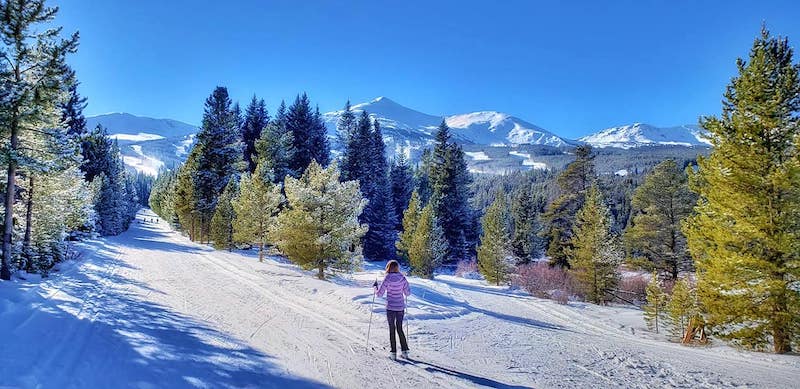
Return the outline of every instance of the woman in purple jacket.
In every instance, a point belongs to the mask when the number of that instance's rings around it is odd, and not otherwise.
[[[409,350],[403,328],[403,321],[405,305],[405,297],[411,294],[409,283],[400,271],[398,261],[392,260],[387,263],[386,270],[386,276],[378,289],[377,281],[373,286],[376,290],[377,295],[382,298],[385,293],[387,297],[386,313],[389,326],[389,330],[391,350],[391,358],[396,358],[397,351],[396,346],[395,331],[400,339],[402,357],[407,359]]]

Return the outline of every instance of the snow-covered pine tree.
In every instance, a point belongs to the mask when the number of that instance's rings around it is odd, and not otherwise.
[[[452,141],[449,128],[443,120],[436,134],[434,147],[429,167],[429,175],[432,192],[431,201],[434,205],[436,216],[442,226],[448,245],[446,258],[450,261],[455,261],[471,257],[474,253],[474,246],[476,229],[474,213],[469,204],[469,186],[471,182],[463,152],[460,146]]]
[[[62,125],[66,130],[68,136],[79,142],[87,133],[86,122],[83,112],[87,104],[87,99],[79,94],[77,89],[79,84],[76,78],[74,70],[70,70],[65,76],[69,86],[67,90],[68,96],[66,100],[60,104],[61,114],[61,121]]]
[[[292,132],[287,129],[282,120],[276,118],[265,127],[256,143],[256,147],[258,162],[257,171],[264,176],[263,178],[273,183],[282,183],[287,175],[295,176],[295,174],[290,167],[295,154],[293,136]]]
[[[672,338],[680,341],[684,336],[691,319],[697,312],[694,294],[691,287],[685,279],[678,279],[673,286],[672,293],[666,306],[667,321],[670,332]]]
[[[118,145],[114,140],[108,155],[103,158],[108,158],[108,168],[104,171],[95,176],[95,180],[100,180],[99,192],[95,194],[94,204],[98,223],[97,230],[104,235],[117,235],[127,229],[134,214],[133,208],[139,208],[136,204],[135,195],[130,193],[131,189],[127,183],[128,179],[121,159]]]
[[[646,303],[642,306],[644,319],[648,328],[656,333],[658,333],[663,326],[666,306],[668,296],[665,293],[658,278],[658,274],[654,272],[646,288]]]
[[[594,159],[590,145],[580,145],[575,150],[576,160],[569,164],[556,180],[560,190],[560,196],[549,205],[542,217],[545,223],[544,237],[548,240],[547,254],[550,258],[551,264],[567,268],[571,266],[569,262],[567,252],[573,248],[572,244],[574,232],[575,216],[585,202],[586,192],[595,180]]]
[[[366,205],[366,201],[361,195],[357,181],[340,182],[338,168],[334,162],[325,168],[313,160],[300,178],[287,177],[285,181],[285,193],[289,208],[278,215],[276,227],[271,231],[270,237],[282,253],[286,255],[290,260],[306,269],[318,269],[317,278],[324,279],[326,270],[331,267],[339,269],[350,270],[357,265],[360,249],[360,240],[368,227],[359,223],[358,217]]]
[[[686,239],[681,229],[681,223],[692,211],[697,199],[695,195],[689,190],[687,176],[678,167],[675,161],[670,159],[658,164],[635,191],[632,200],[634,216],[629,227],[625,230],[624,237],[628,250],[634,258],[643,258],[651,269],[655,269],[674,280],[678,278],[678,272],[692,269],[691,258],[687,248]]]
[[[390,171],[390,181],[392,193],[392,200],[397,223],[395,228],[399,231],[403,231],[403,215],[408,206],[411,197],[414,190],[413,173],[403,153],[400,153],[395,161],[392,165]]]
[[[234,241],[249,244],[257,244],[259,248],[259,261],[263,262],[264,254],[264,247],[267,242],[267,235],[270,229],[275,225],[277,216],[283,201],[280,184],[274,184],[266,178],[267,174],[260,173],[261,165],[259,165],[254,174],[244,174],[241,179],[239,195],[232,202],[235,215],[234,226]]]
[[[574,273],[583,294],[588,301],[598,304],[602,304],[610,300],[610,294],[617,286],[619,277],[617,268],[621,259],[614,238],[610,232],[611,219],[609,210],[603,201],[598,185],[594,183],[587,189],[585,203],[576,215],[574,231],[571,242],[571,248],[567,253],[569,262],[572,266],[570,271]]]
[[[511,239],[511,225],[512,221],[509,211],[508,199],[504,192],[500,191],[495,194],[495,199],[487,209],[482,219],[482,233],[477,251],[477,262],[479,270],[486,280],[497,285],[507,282],[516,262],[512,252]]]
[[[364,172],[369,174],[359,178],[360,182],[368,183],[370,191],[364,194],[368,201],[361,218],[370,227],[362,239],[364,257],[369,260],[379,260],[383,261],[395,259],[395,243],[397,239],[396,222],[388,173],[388,165],[385,154],[385,148],[379,123],[375,121],[366,146],[370,159],[365,161],[367,168]]]
[[[410,244],[408,248],[409,263],[411,268],[411,274],[430,279],[433,279],[434,272],[443,262],[445,258],[447,245],[443,230],[435,215],[434,206],[430,203],[423,208],[419,214],[419,218]]]
[[[239,170],[242,156],[238,114],[232,106],[226,87],[217,87],[206,100],[201,130],[197,135],[197,143],[194,147],[198,152],[196,161],[197,165],[193,177],[195,198],[197,202],[195,206],[200,224],[200,232],[208,238],[209,225],[217,204],[217,198],[224,188],[228,181],[230,176]]]
[[[0,116],[4,124],[3,154],[7,156],[3,162],[6,173],[6,188],[15,188],[18,170],[38,161],[36,156],[29,154],[21,142],[31,131],[47,131],[50,124],[58,122],[59,115],[58,105],[63,102],[64,95],[70,85],[65,82],[70,71],[66,63],[66,55],[77,50],[78,40],[77,32],[64,39],[57,33],[58,29],[51,28],[57,12],[57,8],[46,7],[43,0],[0,1],[0,18],[3,26],[0,30],[0,49],[5,60],[0,68],[0,87],[4,92],[0,104]],[[11,260],[13,252],[14,212],[17,190],[5,190],[4,233],[0,266],[0,279],[9,280],[11,276]]]
[[[698,294],[715,334],[751,348],[764,348],[771,344],[775,353],[786,353],[800,346],[800,295],[797,284],[800,278],[800,148],[800,66],[793,60],[793,51],[786,38],[773,38],[765,28],[755,41],[748,60],[737,60],[738,75],[733,78],[725,93],[721,118],[705,117],[700,123],[709,133],[713,147],[709,157],[699,157],[697,173],[690,172],[690,187],[701,196],[694,214],[683,223],[688,245],[696,265]]]
[[[341,179],[345,181],[354,179],[357,174],[353,174],[355,168],[351,164],[356,163],[356,158],[353,154],[358,150],[353,147],[352,142],[355,136],[357,128],[357,120],[352,110],[350,101],[348,100],[343,108],[343,112],[337,123],[337,141],[342,151],[339,164],[341,172]]]
[[[313,159],[324,166],[330,162],[329,148],[327,142],[327,137],[324,123],[318,109],[313,111],[308,96],[304,93],[297,96],[294,102],[287,110],[284,118],[286,129],[293,134],[294,154],[289,169],[297,175],[304,171]]]
[[[420,215],[422,208],[419,196],[415,190],[412,194],[407,207],[403,213],[403,218],[402,220],[403,228],[395,245],[402,262],[409,263],[409,250],[413,241],[416,230],[419,224]]]
[[[262,133],[269,122],[269,117],[265,103],[263,99],[258,99],[254,94],[251,101],[245,111],[244,121],[242,127],[243,159],[247,166],[247,171],[253,173],[258,163],[258,157],[256,153],[256,143],[262,135]]]
[[[232,203],[237,196],[239,191],[238,178],[236,175],[232,175],[218,199],[216,208],[212,218],[210,228],[211,238],[214,248],[232,250],[234,247],[234,223],[235,215]]]
[[[149,205],[152,210],[163,219],[171,223],[177,220],[177,216],[175,212],[175,190],[178,174],[178,169],[173,169],[160,172],[154,183],[149,198]],[[176,225],[175,227],[180,227]]]

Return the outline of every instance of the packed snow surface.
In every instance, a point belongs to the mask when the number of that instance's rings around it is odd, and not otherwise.
[[[796,387],[800,363],[798,357],[740,352],[728,347],[692,348],[669,343],[644,330],[640,311],[631,308],[603,307],[580,303],[561,305],[479,281],[440,275],[434,281],[412,277],[407,323],[412,362],[395,362],[388,360],[384,300],[373,300],[371,283],[382,278],[379,263],[355,274],[322,281],[275,256],[260,264],[254,252],[216,251],[194,243],[170,229],[164,221],[142,222],[142,218],[155,219],[153,212],[143,211],[131,229],[119,236],[84,244],[83,258],[65,264],[49,278],[0,282],[0,333],[5,335],[0,347],[0,375],[3,386],[31,388],[184,387],[339,387],[343,388],[586,387],[646,388],[655,387],[760,387],[783,388]],[[366,339],[371,317],[370,340]]]
[[[134,115],[127,113],[110,113],[107,114],[86,117],[87,124],[87,128],[91,129],[95,128],[98,124],[106,128],[108,133],[118,135],[122,134],[137,135],[141,133],[158,135],[164,138],[181,137],[198,132],[197,126],[171,119],[159,119]]]
[[[476,152],[464,152],[464,154],[472,159],[472,160],[477,161],[487,161],[492,159],[483,151],[478,151]]]
[[[509,154],[514,156],[523,158],[522,165],[525,166],[529,166],[533,169],[547,169],[547,165],[545,163],[539,162],[534,161],[531,154],[517,151],[510,151]]]

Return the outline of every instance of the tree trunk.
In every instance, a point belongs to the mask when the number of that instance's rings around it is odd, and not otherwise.
[[[23,251],[24,269],[31,270],[32,266],[31,254],[30,250],[31,242],[32,220],[32,213],[34,189],[34,178],[32,172],[29,175],[29,182],[28,195],[26,207],[26,224],[23,242]]]
[[[15,188],[16,184],[16,162],[13,157],[8,160],[6,194],[5,205],[4,230],[2,248],[2,262],[0,265],[0,277],[4,280],[11,280],[11,275],[10,268],[12,241],[13,225],[13,208],[16,192]],[[15,118],[12,122],[10,128],[11,132],[10,141],[10,147],[9,151],[12,153],[17,150],[18,142],[18,126]]]
[[[263,261],[264,242],[262,238],[259,243],[259,262],[263,262]]]
[[[324,261],[322,260],[321,259],[318,263],[318,279],[323,280],[325,279],[324,274]]]

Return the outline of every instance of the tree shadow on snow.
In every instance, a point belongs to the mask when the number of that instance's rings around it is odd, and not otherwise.
[[[459,371],[449,368],[440,366],[435,364],[414,359],[409,359],[410,362],[417,366],[419,366],[425,370],[432,373],[439,373],[462,379],[471,382],[472,384],[494,388],[507,389],[527,389],[530,387],[507,384],[488,378],[477,376]]]
[[[251,387],[286,388],[326,387],[323,383],[291,376],[277,368],[271,357],[190,317],[174,312],[163,306],[141,299],[132,290],[147,293],[155,291],[142,284],[110,272],[116,266],[126,266],[109,252],[99,251],[96,256],[78,269],[58,276],[57,285],[60,291],[48,297],[35,297],[34,303],[22,306],[4,316],[0,324],[0,333],[6,334],[0,355],[0,377],[4,377],[3,385],[46,388],[77,387]],[[3,296],[28,293],[32,291],[8,284]],[[84,266],[97,263],[104,266]]]

